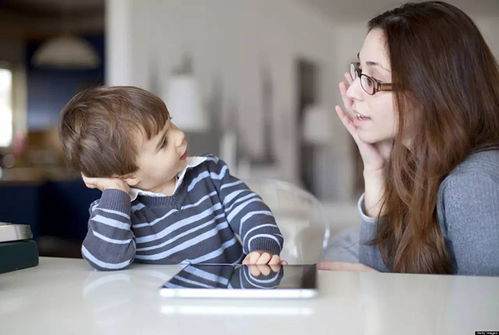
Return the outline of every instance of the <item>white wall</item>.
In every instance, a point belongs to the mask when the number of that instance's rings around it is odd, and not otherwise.
[[[367,19],[379,13],[372,10],[373,6],[364,7],[358,4],[358,10],[347,18],[337,11],[322,11],[304,1],[296,0],[221,0],[199,1],[177,0],[107,0],[107,83],[111,85],[128,84],[140,86],[161,96],[174,68],[180,64],[184,55],[190,55],[205,101],[214,95],[214,82],[221,82],[222,108],[213,115],[214,119],[228,119],[229,113],[236,112],[238,128],[242,133],[240,138],[252,155],[259,155],[264,149],[262,133],[263,127],[261,73],[265,68],[270,72],[273,84],[274,142],[279,144],[277,167],[259,171],[268,175],[298,183],[298,151],[295,121],[297,109],[295,61],[300,56],[317,62],[321,68],[319,101],[333,110],[334,105],[341,103],[337,87],[338,82],[361,46],[366,30]],[[334,142],[317,158],[318,192],[321,197],[337,200],[351,200],[353,182],[352,141],[337,118],[333,118]],[[480,3],[487,0],[477,0],[463,9],[476,21],[497,58],[499,46],[496,35],[499,30],[499,11],[481,11]],[[328,7],[336,3],[340,9],[346,7],[338,0],[332,0],[321,4]],[[392,8],[385,1],[379,0],[381,9]]]
[[[18,134],[25,134],[27,130],[27,95],[26,72],[24,62],[25,46],[25,42],[19,38],[4,37],[0,37],[0,66],[8,68],[12,71],[13,79],[12,86],[13,94],[12,100],[13,112],[13,117],[12,121],[13,125],[13,135]]]
[[[497,12],[491,14],[491,16],[483,16],[475,15],[474,20],[483,35],[485,40],[489,46],[496,59],[499,60],[499,41],[498,37],[499,29],[499,0],[498,3],[498,8]]]
[[[269,70],[273,84],[273,114],[275,127],[273,135],[275,143],[280,143],[277,152],[278,168],[265,170],[267,174],[298,183],[297,169],[298,159],[296,125],[297,102],[295,61],[299,57],[307,58],[319,64],[321,70],[319,100],[328,107],[335,103],[332,93],[336,86],[334,71],[335,64],[334,23],[302,3],[288,0],[259,1],[225,0],[195,1],[171,0],[167,1],[153,0],[132,1],[108,0],[108,27],[107,36],[109,49],[108,76],[107,83],[111,85],[122,84],[134,84],[161,95],[174,68],[180,64],[184,55],[190,56],[204,97],[211,97],[214,80],[218,78],[223,82],[223,106],[219,116],[227,117],[233,105],[237,111],[238,126],[242,133],[242,139],[252,156],[258,156],[264,150],[261,75],[262,71]],[[335,185],[335,175],[328,173],[321,185]],[[132,13],[128,27],[123,28],[124,18]],[[339,137],[347,137],[340,127],[336,127],[340,132]]]

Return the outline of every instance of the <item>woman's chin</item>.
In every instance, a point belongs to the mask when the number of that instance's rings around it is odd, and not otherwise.
[[[382,142],[393,139],[393,137],[387,136],[383,136],[382,134],[378,134],[370,132],[359,132],[358,135],[361,140],[366,143],[370,144],[374,144]]]
[[[361,140],[366,143],[370,144],[374,144],[379,142],[382,140],[377,136],[372,135],[374,134],[363,133],[359,133],[358,135]]]

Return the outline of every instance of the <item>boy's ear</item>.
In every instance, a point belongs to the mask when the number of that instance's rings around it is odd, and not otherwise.
[[[139,179],[137,178],[135,174],[130,173],[130,174],[123,175],[117,177],[119,178],[125,182],[130,186],[132,187],[137,185],[139,183]]]

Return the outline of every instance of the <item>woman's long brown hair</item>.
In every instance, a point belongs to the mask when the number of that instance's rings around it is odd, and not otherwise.
[[[384,261],[388,268],[395,272],[426,273],[453,273],[452,262],[439,226],[436,209],[439,187],[444,178],[469,155],[475,151],[497,148],[499,141],[499,75],[496,61],[473,21],[459,9],[443,2],[424,2],[420,3],[409,3],[375,17],[368,24],[369,29],[381,29],[384,34],[391,64],[395,106],[398,112],[398,131],[386,171],[386,185],[376,238],[371,243],[379,246]],[[409,149],[402,143],[408,131],[411,135]]]

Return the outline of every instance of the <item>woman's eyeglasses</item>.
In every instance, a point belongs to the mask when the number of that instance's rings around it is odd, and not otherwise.
[[[378,80],[371,77],[367,75],[362,73],[359,62],[355,62],[350,64],[350,74],[353,81],[360,77],[360,83],[362,88],[367,94],[372,95],[380,91],[392,91],[392,83],[383,83]]]

